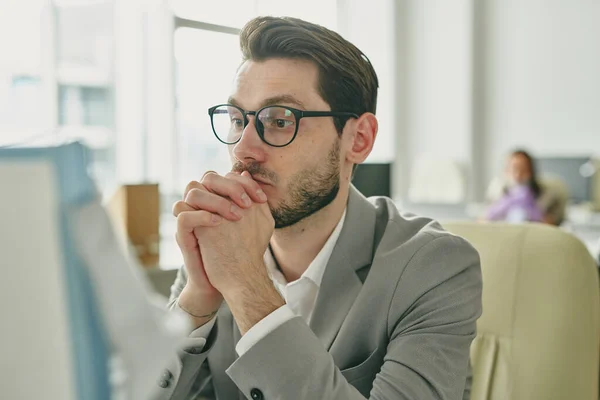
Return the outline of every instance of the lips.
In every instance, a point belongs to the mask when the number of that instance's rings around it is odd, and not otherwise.
[[[270,185],[272,184],[264,180],[259,178],[259,177],[253,175],[252,178],[257,182],[264,185]]]

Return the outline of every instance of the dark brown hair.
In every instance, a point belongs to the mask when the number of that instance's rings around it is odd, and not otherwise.
[[[531,176],[530,180],[528,184],[533,193],[535,198],[538,198],[541,194],[542,190],[537,176],[537,171],[535,163],[533,158],[527,150],[521,149],[516,149],[511,152],[510,157],[515,157],[520,156],[524,157],[527,161],[530,170]]]
[[[240,33],[240,43],[243,60],[263,61],[272,58],[301,59],[311,61],[319,68],[318,89],[320,95],[330,106],[332,111],[352,112],[360,115],[366,112],[375,113],[376,107],[378,84],[377,76],[369,60],[358,48],[335,32],[324,27],[295,18],[285,17],[258,17],[248,22]],[[341,133],[348,118],[336,117],[334,121],[337,130]]]

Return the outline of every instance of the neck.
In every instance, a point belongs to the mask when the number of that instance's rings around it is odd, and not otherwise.
[[[343,185],[340,189],[335,199],[327,206],[306,218],[289,227],[275,230],[270,242],[272,251],[283,274],[288,282],[296,281],[306,270],[310,264],[321,250],[339,222],[346,207],[349,190],[348,185]]]

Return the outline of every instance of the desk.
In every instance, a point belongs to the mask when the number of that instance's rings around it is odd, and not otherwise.
[[[600,225],[595,225],[575,224],[569,223],[561,228],[572,234],[581,240],[586,246],[594,259],[600,268]]]
[[[567,219],[561,227],[562,228],[579,238],[586,246],[589,250],[597,264],[600,266],[600,212],[595,212],[591,210],[589,206],[570,206],[567,210]]]

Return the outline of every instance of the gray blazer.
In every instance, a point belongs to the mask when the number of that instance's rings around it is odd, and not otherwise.
[[[482,288],[479,255],[468,242],[443,230],[437,223],[429,219],[399,212],[389,198],[365,199],[353,186],[349,196],[346,221],[325,271],[310,325],[298,317],[288,321],[255,345],[240,358],[234,348],[240,337],[239,330],[225,302],[219,311],[216,324],[205,344],[204,339],[190,338],[175,368],[165,373],[160,396],[176,400],[201,398],[225,400],[238,399],[322,399],[351,400],[366,399],[461,399],[466,386],[470,345],[476,333],[476,321],[481,313],[481,294]],[[172,288],[171,305],[185,285],[186,274],[182,267]]]

